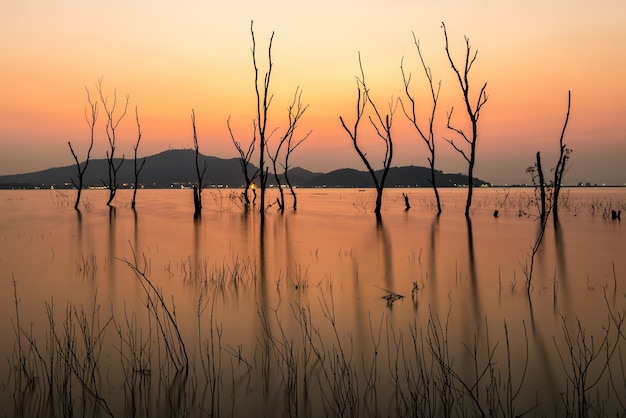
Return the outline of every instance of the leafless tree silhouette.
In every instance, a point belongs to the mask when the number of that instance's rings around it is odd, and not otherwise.
[[[551,184],[547,185],[542,168],[540,152],[537,152],[535,165],[528,167],[527,171],[531,176],[535,190],[539,192],[540,200],[539,208],[541,221],[544,225],[549,213],[552,212],[554,223],[558,225],[558,201],[563,178],[566,171],[567,163],[571,154],[572,150],[563,143],[564,136],[569,119],[571,103],[571,92],[568,91],[568,106],[564,125],[562,129],[559,144],[560,153],[554,170],[554,179]]]
[[[294,139],[294,134],[301,118],[307,109],[309,105],[303,105],[301,99],[302,93],[301,88],[297,87],[292,102],[288,109],[288,126],[285,131],[280,137],[274,153],[273,154],[268,151],[268,155],[272,163],[272,167],[279,191],[279,197],[277,200],[280,212],[284,212],[285,204],[284,192],[283,187],[278,170],[278,161],[281,150],[285,147],[284,156],[284,163],[281,164],[284,171],[283,175],[286,184],[289,188],[294,200],[293,207],[295,211],[297,207],[297,199],[295,191],[288,177],[289,162],[289,158],[292,152],[303,142],[310,136],[310,131],[302,138],[298,140]]]
[[[259,172],[258,167],[251,175],[249,171],[251,159],[255,148],[256,140],[256,121],[253,121],[253,137],[249,145],[245,151],[241,143],[236,140],[230,124],[230,116],[227,120],[227,126],[233,143],[239,154],[239,160],[245,180],[244,190],[242,193],[245,207],[247,211],[250,207],[251,202],[248,193],[253,183],[254,179],[258,176]]]
[[[109,189],[109,197],[107,202],[107,206],[111,207],[118,188],[117,177],[117,173],[124,161],[124,156],[117,162],[115,161],[116,139],[116,131],[119,124],[126,115],[129,103],[129,97],[127,94],[124,106],[120,113],[117,112],[117,94],[114,90],[112,104],[107,96],[103,94],[102,79],[97,82],[97,89],[107,118],[105,129],[109,145],[109,149],[106,154],[108,163],[108,182],[103,181],[104,185]]]
[[[536,191],[539,190],[540,200],[540,225],[536,240],[531,250],[529,265],[525,266],[524,271],[526,277],[527,295],[530,300],[530,291],[533,275],[534,262],[544,237],[547,224],[548,216],[552,212],[555,229],[558,227],[558,198],[567,163],[572,150],[566,147],[563,140],[569,118],[571,103],[571,92],[568,90],[568,106],[565,120],[559,142],[560,152],[556,167],[554,169],[555,173],[554,182],[551,187],[546,185],[544,173],[542,167],[540,151],[536,153],[536,162],[534,166],[530,166],[526,171],[530,173]]]
[[[200,168],[199,153],[199,146],[197,136],[195,112],[192,108],[191,118],[193,131],[193,135],[195,154],[195,165],[197,180],[197,184],[193,185],[194,208],[194,218],[198,218],[201,214],[202,208],[202,199],[203,179],[208,167],[206,160],[203,163],[202,168]]]
[[[446,28],[444,23],[442,23],[445,41],[445,50],[449,61],[453,70],[457,77],[461,89],[466,110],[471,126],[471,132],[469,135],[461,128],[451,125],[454,107],[447,113],[447,128],[458,134],[466,145],[457,145],[454,140],[446,139],[452,146],[455,150],[461,154],[468,164],[468,191],[465,212],[465,216],[469,216],[472,200],[476,147],[478,136],[478,122],[482,108],[487,101],[488,97],[486,92],[487,82],[483,84],[476,98],[470,97],[470,91],[469,74],[476,59],[478,51],[472,51],[470,44],[469,38],[465,37],[466,50],[463,67],[460,70],[451,56]],[[465,148],[469,147],[469,151]]]
[[[438,83],[435,91],[431,70],[425,63],[421,50],[419,42],[413,32],[413,38],[424,72],[429,84],[430,94],[432,101],[427,127],[425,128],[420,125],[417,119],[416,110],[416,101],[410,90],[411,74],[406,74],[402,60],[400,66],[405,90],[405,94],[408,100],[406,107],[402,99],[400,102],[403,111],[406,117],[411,123],[428,148],[429,152],[427,159],[429,163],[431,175],[429,180],[433,188],[436,200],[437,208],[437,215],[441,214],[442,210],[440,198],[436,183],[435,168],[435,139],[433,126],[441,87],[441,79]]]
[[[294,101],[289,109],[289,120],[290,124],[293,128],[287,139],[287,146],[283,165],[285,181],[293,198],[293,210],[297,211],[297,197],[293,186],[289,179],[288,175],[290,166],[289,163],[289,158],[293,151],[309,137],[312,131],[310,129],[308,133],[299,139],[294,139],[294,134],[295,126],[297,122],[308,107],[308,105],[303,107],[301,104],[301,94],[302,92],[297,89],[294,97]]]
[[[142,161],[138,166],[137,153],[138,149],[142,136],[141,126],[140,125],[138,111],[137,106],[135,109],[137,128],[138,132],[137,141],[134,147],[134,180],[133,195],[131,205],[131,207],[134,211],[136,204],[136,198],[137,190],[139,186],[139,175],[145,164],[146,160],[145,157]]]
[[[551,196],[551,190],[546,186],[544,173],[543,171],[540,152],[536,152],[536,161],[534,165],[527,168],[526,172],[530,173],[535,190],[535,193],[539,192],[539,208],[540,214],[539,218],[540,222],[537,235],[529,256],[529,261],[526,265],[522,266],[523,272],[526,278],[526,283],[527,295],[530,301],[530,293],[534,269],[534,264],[536,256],[540,248],[545,232],[547,224],[547,220],[552,206],[547,203]]]
[[[539,212],[539,217],[542,223],[545,224],[545,220],[549,214],[551,208],[551,204],[548,204],[548,200],[551,199],[551,189],[545,182],[545,178],[542,166],[540,151],[536,152],[536,161],[534,165],[530,166],[525,171],[530,174],[536,198],[538,194],[537,204]]]
[[[253,23],[251,21],[252,50],[252,55],[255,74],[255,87],[257,111],[256,124],[258,132],[259,146],[259,176],[261,193],[260,202],[260,213],[262,221],[265,215],[265,195],[268,169],[265,164],[265,160],[266,146],[268,137],[266,132],[269,108],[273,97],[269,91],[273,63],[272,62],[272,45],[274,33],[273,31],[268,46],[268,68],[263,79],[262,87],[259,86],[260,82],[259,77],[260,70],[257,64],[256,45]]]
[[[347,126],[342,116],[339,117],[342,126],[351,138],[354,147],[357,153],[365,165],[373,180],[377,193],[376,202],[374,212],[380,221],[381,215],[382,199],[385,181],[391,165],[393,154],[393,142],[391,132],[393,117],[395,110],[395,105],[391,102],[389,112],[383,117],[371,97],[365,81],[364,70],[359,52],[359,64],[361,76],[356,78],[357,86],[357,97],[355,121],[351,129]],[[379,181],[375,171],[358,142],[358,129],[368,104],[372,109],[374,115],[368,117],[377,134],[383,141],[385,145],[385,151],[383,161],[383,171]]]
[[[572,150],[565,145],[563,141],[569,118],[571,105],[571,91],[568,91],[568,100],[566,117],[560,137],[559,144],[560,149],[559,158],[556,166],[554,170],[554,188],[552,206],[553,218],[555,225],[558,224],[558,213],[559,197],[561,189],[563,177],[566,170],[567,163],[571,154]]]
[[[268,156],[272,164],[272,168],[277,188],[279,192],[279,197],[276,198],[276,202],[278,205],[279,210],[282,214],[284,211],[284,192],[278,169],[277,161],[282,147],[285,143],[282,137],[278,142],[274,153],[272,154],[268,147],[267,150]]]
[[[74,207],[75,210],[79,210],[79,207],[83,185],[84,174],[90,161],[90,154],[93,148],[95,127],[98,115],[98,103],[91,100],[89,91],[86,86],[85,88],[87,95],[87,102],[84,113],[86,122],[89,128],[90,134],[90,142],[85,161],[81,166],[77,155],[74,150],[70,141],[68,143],[71,153],[75,161],[77,170],[77,178],[78,182],[77,184],[72,177],[71,181],[72,183],[77,189],[77,195]]]

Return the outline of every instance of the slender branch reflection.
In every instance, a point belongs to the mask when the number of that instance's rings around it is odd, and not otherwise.
[[[529,297],[528,303],[532,334],[532,342],[529,346],[534,348],[534,350],[537,354],[540,365],[537,369],[536,373],[540,375],[540,379],[549,383],[546,386],[547,390],[553,392],[547,399],[555,399],[558,395],[554,389],[559,387],[553,367],[553,359],[550,354],[549,346],[546,342],[542,334],[541,327],[537,327],[532,302],[532,301]]]
[[[140,249],[139,240],[139,229],[138,216],[137,212],[135,208],[132,209],[133,215],[133,219],[134,223],[133,225],[134,239],[133,244],[134,242],[134,247],[137,251],[138,250]]]
[[[381,217],[377,217],[376,226],[376,233],[378,246],[382,249],[384,271],[383,272],[383,279],[387,290],[394,291],[393,263],[392,256],[392,250],[390,241]]]
[[[261,215],[259,234],[259,270],[260,270],[258,286],[259,291],[258,314],[263,331],[259,337],[261,344],[262,358],[261,363],[263,379],[263,392],[266,398],[269,396],[271,386],[270,381],[270,354],[272,342],[271,338],[272,330],[269,313],[270,312],[267,283],[268,279],[267,274],[266,249],[266,223]]]
[[[469,276],[471,288],[471,296],[474,318],[475,324],[481,324],[481,313],[482,309],[480,299],[480,295],[477,282],[478,281],[475,257],[474,241],[471,217],[466,217],[468,245],[469,269]]]
[[[110,288],[109,290],[111,295],[115,294],[115,279],[116,275],[114,258],[116,257],[116,206],[109,206],[109,214],[108,233],[108,255],[107,262],[108,264],[109,280],[108,280]]]
[[[77,218],[76,217],[77,223],[76,221],[77,229],[77,234],[76,234],[78,238],[77,246],[79,254],[82,250],[83,246],[82,247],[83,241],[83,219],[81,211],[77,208],[75,210]]]
[[[563,235],[563,230],[558,219],[554,221],[555,246],[557,269],[557,276],[554,280],[558,280],[558,293],[560,297],[557,299],[555,296],[555,300],[561,300],[564,304],[567,312],[571,312],[571,303],[568,272],[565,254],[565,250],[566,242]]]
[[[260,307],[261,311],[264,315],[267,314],[269,306],[267,282],[268,278],[266,254],[266,222],[261,219],[259,233],[259,247],[258,251],[259,273],[259,283],[258,283],[260,295]]]
[[[202,222],[202,216],[194,216],[193,221],[193,253],[192,260],[190,260],[190,279],[197,282],[201,278],[200,273],[200,269],[202,264],[200,247],[202,240],[200,239]]]
[[[430,302],[433,306],[435,312],[438,312],[438,303],[439,299],[438,294],[438,289],[437,282],[438,284],[437,271],[437,237],[439,232],[440,214],[438,214],[432,218],[430,229],[429,251],[428,274],[429,284],[431,297],[430,298]]]

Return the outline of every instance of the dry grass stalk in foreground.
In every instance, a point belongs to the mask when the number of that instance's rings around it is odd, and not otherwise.
[[[223,294],[211,281],[198,281],[197,329],[188,336],[182,332],[174,311],[135,260],[126,262],[145,288],[145,313],[125,310],[120,322],[112,313],[102,318],[95,296],[90,310],[68,303],[59,326],[53,303],[46,303],[47,326],[43,333],[23,325],[14,281],[15,319],[13,323],[16,341],[10,361],[14,400],[14,416],[81,416],[85,415],[138,416],[161,414],[193,416],[209,413],[213,416],[243,416],[252,413],[286,416],[491,416],[506,417],[550,413],[572,416],[625,414],[626,374],[621,352],[625,312],[613,312],[607,300],[608,316],[601,329],[587,329],[578,318],[574,325],[562,315],[562,336],[553,338],[563,368],[561,399],[552,400],[528,385],[527,375],[531,362],[526,325],[511,334],[511,322],[504,321],[502,340],[494,341],[488,321],[474,333],[471,342],[464,344],[450,334],[450,311],[444,320],[431,311],[423,326],[415,320],[407,329],[394,325],[386,313],[377,320],[369,319],[369,341],[358,340],[337,315],[332,290],[322,293],[318,307],[297,303],[273,308],[258,306],[258,324],[261,328],[253,345],[242,343],[240,334],[219,324],[217,307]],[[242,285],[242,280],[223,280],[230,286]],[[112,323],[117,333],[109,332]]]

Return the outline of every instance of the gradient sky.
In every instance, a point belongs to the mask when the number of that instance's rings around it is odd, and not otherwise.
[[[190,148],[193,144],[190,114],[195,109],[201,153],[223,157],[236,157],[225,123],[229,115],[238,140],[248,142],[255,110],[250,24],[253,19],[261,68],[265,68],[268,38],[274,30],[271,127],[285,128],[288,103],[298,85],[303,91],[303,101],[310,106],[301,122],[300,134],[313,131],[308,141],[291,156],[292,165],[323,172],[343,167],[364,169],[338,119],[341,114],[348,122],[354,119],[359,50],[370,91],[380,107],[386,109],[390,99],[403,95],[400,60],[413,75],[414,93],[428,107],[428,97],[411,32],[420,40],[425,60],[442,86],[437,128],[438,168],[447,172],[466,172],[465,162],[442,138],[456,138],[445,126],[445,112],[454,106],[459,125],[463,123],[460,90],[445,55],[441,22],[446,22],[452,53],[460,61],[464,56],[464,35],[479,54],[469,79],[474,95],[485,81],[489,98],[480,118],[476,176],[498,184],[529,182],[525,169],[534,162],[535,153],[541,150],[545,169],[554,165],[567,106],[567,91],[572,90],[572,109],[565,142],[573,151],[566,182],[626,184],[626,1],[620,0],[598,1],[429,1],[403,0],[229,1],[183,0],[178,2],[137,0],[87,1],[41,1],[3,0],[0,9],[0,174],[15,174],[74,164],[66,142],[71,140],[80,157],[86,154],[88,131],[83,116],[87,86],[95,96],[95,83],[100,77],[107,95],[130,96],[130,112],[120,125],[118,152],[131,158],[136,135],[134,108],[138,108],[143,134],[139,155],[150,155],[172,148]],[[412,132],[399,108],[394,118],[395,155],[393,165],[427,165],[427,148]],[[363,124],[362,139],[375,168],[382,168],[381,146],[370,126]],[[102,111],[92,158],[104,158],[107,146]],[[420,115],[425,123],[428,108]]]

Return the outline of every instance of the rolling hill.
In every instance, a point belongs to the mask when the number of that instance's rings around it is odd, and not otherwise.
[[[146,163],[138,178],[143,188],[167,188],[191,185],[196,181],[195,160],[195,151],[191,149],[165,151],[145,158]],[[289,170],[289,178],[292,184],[298,187],[348,187],[365,188],[375,186],[368,172],[346,168],[324,173],[317,173],[298,167]],[[53,168],[31,173],[0,176],[0,189],[64,188],[74,188],[71,179],[77,177],[76,165]],[[207,164],[207,171],[203,180],[208,187],[240,187],[245,183],[239,158],[223,159],[200,154],[200,165]],[[430,187],[430,172],[428,168],[415,166],[391,167],[385,187]],[[84,187],[100,187],[108,177],[107,159],[95,159],[90,161],[84,176]],[[451,187],[468,184],[466,175],[460,174],[447,174],[437,170],[436,179],[439,187]],[[133,186],[134,168],[132,160],[125,160],[118,173],[119,188],[128,188]],[[474,186],[489,185],[485,181],[474,179]],[[272,174],[268,180],[268,184],[276,183]],[[257,170],[255,166],[250,165],[251,171]]]

